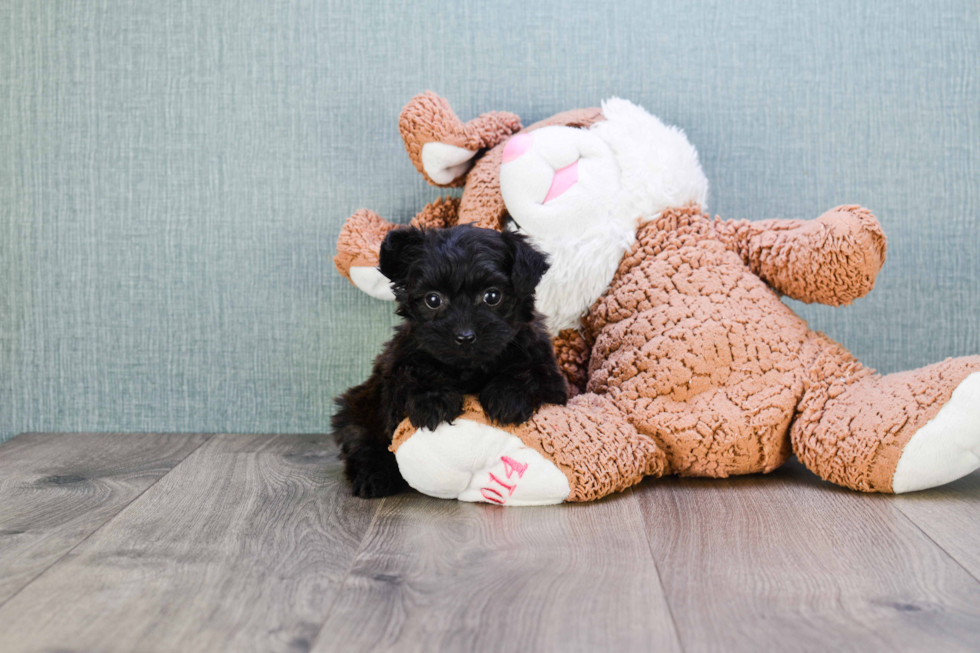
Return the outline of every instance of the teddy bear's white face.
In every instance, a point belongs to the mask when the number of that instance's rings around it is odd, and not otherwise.
[[[708,184],[698,162],[697,152],[678,128],[670,127],[631,102],[614,98],[603,103],[603,120],[586,129],[552,126],[514,135],[504,147],[500,172],[500,191],[508,212],[521,232],[526,233],[537,246],[549,255],[551,266],[537,290],[537,309],[546,317],[550,333],[580,326],[580,319],[608,287],[626,250],[633,244],[639,224],[657,217],[664,209],[695,203],[704,206]]]
[[[620,171],[611,147],[592,131],[564,126],[551,126],[512,137],[505,145],[500,173],[501,193],[509,214],[524,232],[541,241],[583,233],[613,218],[612,208],[620,191]]]

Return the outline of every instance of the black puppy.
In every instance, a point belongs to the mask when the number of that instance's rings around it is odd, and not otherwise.
[[[405,319],[374,364],[369,380],[337,398],[338,411],[332,419],[333,435],[338,444],[355,495],[368,498],[390,495],[406,488],[389,448],[396,426],[407,416],[415,427],[433,429],[442,422],[450,422],[461,414],[465,394],[477,394],[487,417],[504,425],[525,422],[542,403],[566,404],[567,384],[557,365],[550,340],[534,310],[535,288],[548,268],[546,258],[518,234],[464,226],[429,231],[402,227],[390,232],[380,248],[380,271],[391,281],[397,304],[397,313]]]

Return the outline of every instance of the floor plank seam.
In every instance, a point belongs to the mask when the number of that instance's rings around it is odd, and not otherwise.
[[[659,583],[670,618],[679,647],[682,652],[686,651],[677,622],[675,618],[669,595],[664,585],[663,577],[660,571],[658,563],[651,544],[647,521],[643,510],[641,509],[633,487],[627,488],[634,503],[634,507],[639,514],[643,530],[644,537],[651,560],[657,573]]]
[[[341,596],[341,591],[345,585],[361,552],[363,551],[375,527],[383,506],[389,500],[383,497],[381,501],[376,507],[370,523],[357,549],[351,558],[346,571],[341,581],[336,594],[328,609],[325,612],[320,625],[314,637],[310,640],[309,651],[316,650],[317,645],[324,628],[327,623]]]
[[[893,506],[901,515],[908,522],[917,530],[921,533],[969,576],[980,584],[980,579],[975,575],[943,546],[938,542],[927,532],[899,506]]]
[[[0,602],[0,610],[23,591],[30,586],[50,570],[61,562],[67,556],[118,517],[149,490],[180,466],[203,446],[210,441],[213,435],[205,435],[201,443],[190,451],[175,465],[159,478],[142,490],[116,512],[74,545],[47,566],[6,599]]]

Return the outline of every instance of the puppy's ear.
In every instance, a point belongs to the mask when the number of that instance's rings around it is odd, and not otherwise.
[[[408,271],[413,261],[417,259],[422,250],[423,234],[420,229],[413,227],[396,228],[389,232],[381,244],[379,258],[379,268],[382,274],[397,286],[405,283]]]
[[[503,230],[501,234],[511,250],[513,257],[513,264],[511,272],[511,278],[513,286],[518,293],[524,295],[530,295],[550,267],[546,256],[530,244],[523,234]]]

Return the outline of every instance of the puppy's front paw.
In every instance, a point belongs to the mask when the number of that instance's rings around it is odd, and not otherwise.
[[[522,388],[516,384],[492,382],[485,387],[479,396],[480,403],[485,413],[491,420],[500,424],[521,424],[531,417],[537,407],[532,397]]]
[[[405,490],[407,485],[399,471],[397,461],[392,453],[384,449],[379,450],[361,449],[356,457],[346,457],[346,474],[351,482],[353,495],[363,498],[378,498],[393,495]],[[348,447],[342,447],[342,456],[344,451]]]
[[[559,376],[543,388],[540,394],[540,399],[542,404],[552,404],[562,406],[566,405],[569,397],[569,388],[568,384],[564,378]]]
[[[464,397],[460,393],[443,391],[427,393],[409,398],[406,408],[408,418],[414,427],[434,430],[441,422],[451,422],[462,413]]]

